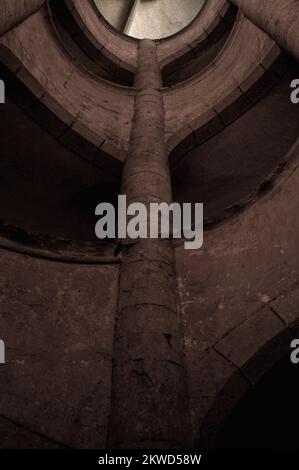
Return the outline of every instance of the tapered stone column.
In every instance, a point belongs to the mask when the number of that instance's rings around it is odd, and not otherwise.
[[[46,0],[0,0],[0,36],[4,34],[11,29],[23,21],[37,11],[43,4]]]
[[[252,22],[263,30],[279,44],[282,48],[292,55],[295,59],[299,61],[299,0],[232,0],[230,1],[242,10],[245,16],[249,18]]]
[[[124,242],[122,253],[123,261],[120,273],[118,312],[115,337],[111,416],[109,430],[109,446],[120,448],[168,448],[183,447],[188,444],[188,434],[187,430],[188,414],[181,320],[178,305],[173,246],[170,240],[139,239]],[[170,203],[172,199],[170,176],[164,137],[164,112],[161,91],[161,74],[157,61],[156,44],[148,40],[140,41],[138,72],[136,76],[135,86],[140,90],[136,98],[135,113],[131,137],[129,155],[125,164],[122,182],[122,193],[127,195],[127,203],[142,202],[148,207],[151,202],[163,202]]]

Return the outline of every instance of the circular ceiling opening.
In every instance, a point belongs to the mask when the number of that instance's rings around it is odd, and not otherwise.
[[[108,22],[118,30],[130,36],[140,39],[161,39],[172,35],[178,32],[187,26],[198,15],[206,0],[94,0],[101,13]]]

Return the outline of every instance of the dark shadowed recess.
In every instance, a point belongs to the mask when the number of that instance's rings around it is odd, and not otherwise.
[[[0,218],[1,234],[15,242],[34,247],[42,235],[44,240],[63,239],[70,240],[80,243],[93,243],[98,247],[100,243],[95,236],[94,229],[96,221],[95,206],[101,202],[110,202],[114,203],[119,192],[119,180],[103,170],[92,165],[66,147],[44,130],[12,102],[8,101],[2,111],[1,127],[2,131],[0,170],[0,193],[1,203]]]
[[[278,167],[288,165],[284,158],[297,140],[299,128],[299,118],[298,109],[290,102],[290,82],[296,76],[295,72],[291,67],[280,82],[259,102],[237,120],[223,130],[217,135],[186,154],[180,162],[176,164],[172,170],[172,177],[174,192],[174,200],[180,202],[203,202],[205,206],[205,220],[212,223],[223,220],[234,213],[234,207],[237,213],[249,203],[272,189],[275,182],[275,175]]]
[[[298,427],[299,415],[298,399],[299,395],[299,365],[292,364],[289,355],[274,366],[266,375],[261,378],[253,388],[243,397],[227,419],[224,425],[218,434],[215,447],[221,449],[299,449],[299,431]]]

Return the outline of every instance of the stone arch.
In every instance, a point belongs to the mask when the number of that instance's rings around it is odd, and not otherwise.
[[[228,416],[247,392],[277,363],[289,353],[291,341],[297,336],[299,321],[299,315],[289,326],[286,322],[286,318],[277,313],[271,305],[266,307],[240,325],[216,344],[212,351],[206,353],[210,361],[212,353],[217,357],[218,367],[222,366],[227,371],[222,375],[223,382],[218,384],[217,394],[212,398],[203,397],[203,400],[210,403],[206,408],[202,422],[195,438],[195,446],[202,448],[213,448],[218,434]],[[213,385],[209,379],[204,383],[207,391],[215,387],[215,377],[211,377]]]

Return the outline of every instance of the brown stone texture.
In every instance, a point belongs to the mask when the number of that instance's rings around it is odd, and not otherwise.
[[[186,29],[166,39],[140,42],[117,31],[101,16],[93,0],[0,0],[0,79],[5,82],[5,104],[1,104],[0,213],[0,337],[6,344],[6,364],[0,364],[0,448],[156,448],[215,447],[229,416],[258,384],[289,353],[291,340],[299,334],[298,184],[299,134],[298,107],[290,102],[290,83],[299,77],[299,55],[298,0],[207,0],[200,14]],[[199,250],[185,250],[182,240],[98,240],[95,235],[95,207],[101,202],[109,202],[116,208],[118,194],[125,194],[128,202],[143,202],[148,209],[150,202],[204,202],[204,246]]]
[[[199,402],[202,395],[210,395],[210,383],[206,384],[207,390],[196,395],[201,373],[199,358],[206,357],[207,351],[214,350],[235,369],[241,371],[249,384],[253,383],[279,358],[285,354],[295,333],[289,326],[293,324],[298,317],[298,305],[296,299],[298,272],[297,241],[297,196],[298,172],[296,166],[280,180],[276,190],[225,225],[220,227],[206,235],[203,250],[187,253],[182,247],[177,247],[176,256],[183,315],[186,326],[185,340],[191,393]],[[298,154],[298,145],[293,150],[293,158]],[[197,422],[201,419],[199,414]]]
[[[17,0],[13,0],[9,1],[2,1],[0,5],[0,36],[16,26],[37,11],[43,4],[45,0],[21,0],[21,2]]]
[[[117,288],[118,270],[110,266],[74,265],[35,259],[18,254],[1,251],[1,335],[5,338],[7,346],[5,365],[1,367],[0,404],[1,426],[1,447],[12,444],[22,448],[32,439],[30,446],[55,447],[105,447],[111,383],[111,354],[116,306],[115,293]],[[11,440],[6,436],[6,428],[11,428]]]
[[[266,0],[259,1],[257,0],[232,0],[244,13],[250,20],[264,30],[268,34],[283,48],[293,55],[298,61],[299,57],[299,39],[298,35],[299,21],[299,5],[297,1],[289,0],[274,0],[270,2]]]
[[[114,357],[110,433],[110,447],[157,447],[183,447],[188,445],[187,425],[188,420],[187,394],[181,323],[178,305],[176,280],[174,268],[174,255],[171,241],[146,239],[124,242],[122,252],[123,257],[120,271],[118,311],[114,348]],[[140,41],[138,69],[134,85],[141,90],[136,98],[134,123],[132,130],[129,152],[123,171],[122,182],[122,193],[127,195],[128,203],[141,202],[149,209],[151,202],[171,202],[171,186],[164,135],[164,113],[161,92],[161,75],[157,60],[156,45],[151,41]]]

